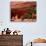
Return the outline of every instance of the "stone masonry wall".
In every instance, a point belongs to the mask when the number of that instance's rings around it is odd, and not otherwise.
[[[0,35],[0,46],[23,46],[23,35]]]

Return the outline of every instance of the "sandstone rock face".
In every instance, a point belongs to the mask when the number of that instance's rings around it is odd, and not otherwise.
[[[14,9],[19,8],[28,7],[32,6],[31,7],[36,5],[36,2],[11,2],[11,6],[10,4],[11,8],[16,8]]]
[[[39,39],[34,39],[33,42],[36,43],[46,43],[46,39],[37,38]]]

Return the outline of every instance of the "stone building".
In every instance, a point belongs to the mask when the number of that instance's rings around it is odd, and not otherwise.
[[[5,32],[3,31],[1,36],[0,34],[0,46],[23,46],[23,35],[10,35],[9,31],[11,30],[7,31],[9,30],[5,31],[6,33],[6,35],[2,34]]]

